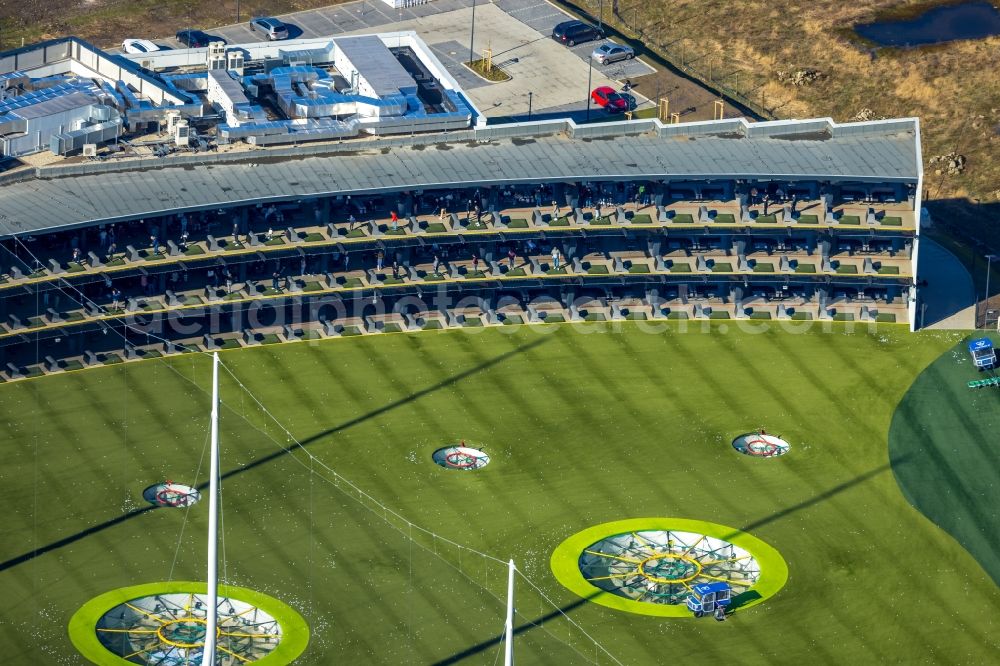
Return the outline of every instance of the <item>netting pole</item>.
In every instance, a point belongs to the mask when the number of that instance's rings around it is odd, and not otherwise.
[[[217,635],[217,563],[219,472],[219,456],[218,423],[219,419],[218,378],[219,357],[217,351],[213,355],[213,377],[211,421],[210,490],[208,538],[208,560],[207,591],[208,601],[205,642],[202,657],[202,666],[215,666],[216,641]]]
[[[505,636],[504,659],[504,666],[513,666],[513,625],[514,603],[514,579],[516,570],[514,562],[511,558],[508,564],[507,615],[506,613]]]

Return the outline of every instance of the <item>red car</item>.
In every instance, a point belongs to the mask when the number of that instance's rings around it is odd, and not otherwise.
[[[629,107],[628,101],[621,95],[612,88],[608,86],[602,86],[593,90],[591,94],[592,100],[598,105],[605,108],[612,113],[621,113],[627,111]]]

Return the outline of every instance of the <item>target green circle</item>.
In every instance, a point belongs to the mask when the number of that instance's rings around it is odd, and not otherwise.
[[[100,666],[136,666],[136,664],[113,653],[100,642],[97,635],[97,623],[112,608],[135,599],[162,594],[186,593],[204,595],[207,586],[204,582],[170,581],[118,588],[100,595],[88,601],[71,617],[68,628],[69,637],[76,648],[86,659]],[[269,654],[251,663],[265,666],[283,666],[291,663],[301,655],[309,642],[309,627],[300,614],[290,606],[268,595],[247,588],[225,585],[218,585],[219,597],[228,597],[255,606],[270,615],[281,628],[282,636],[276,647]]]
[[[585,578],[579,566],[580,555],[594,543],[620,534],[651,531],[671,531],[695,533],[725,541],[750,553],[760,566],[760,575],[751,588],[756,598],[741,604],[740,608],[752,607],[775,595],[788,580],[787,564],[776,549],[753,535],[724,525],[691,519],[654,517],[614,521],[590,527],[567,538],[554,550],[550,560],[550,567],[557,580],[568,589],[583,598],[606,607],[643,615],[680,618],[693,617],[684,604],[668,605],[628,599],[597,587]]]

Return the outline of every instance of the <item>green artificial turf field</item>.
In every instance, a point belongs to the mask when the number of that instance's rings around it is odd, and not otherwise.
[[[892,468],[887,440],[895,408],[911,386],[940,412],[995,405],[1000,389],[968,390],[971,370],[928,384],[921,372],[960,341],[958,335],[908,333],[893,325],[869,334],[861,325],[832,324],[833,333],[805,321],[803,332],[737,332],[733,324],[693,325],[682,321],[654,334],[652,321],[434,331],[277,345],[221,353],[223,361],[307,449],[284,452],[291,442],[226,375],[222,379],[223,573],[226,582],[270,595],[299,611],[311,630],[301,664],[493,664],[503,623],[507,558],[533,583],[517,581],[516,656],[518,664],[614,663],[559,612],[563,612],[624,664],[663,664],[678,658],[745,664],[987,663],[1000,647],[1000,590],[961,544],[911,506],[913,483],[954,495],[977,460],[951,474],[908,480],[904,472],[938,462],[926,448],[910,447]],[[185,509],[148,509],[140,495],[146,486],[168,479],[197,486],[205,482],[210,359],[190,354],[0,385],[0,417],[5,425],[0,587],[5,598],[0,625],[5,664],[83,663],[67,636],[68,619],[86,602],[113,589],[164,580],[203,580],[207,501]],[[645,517],[689,518],[741,529],[776,549],[788,565],[788,581],[775,596],[737,613],[726,622],[644,616],[590,603],[557,583],[549,567],[550,555],[563,540],[599,523]],[[447,470],[430,462],[435,449],[464,440],[484,447],[493,461],[475,472]],[[760,427],[784,437],[793,448],[781,458],[757,459],[734,452],[731,438]],[[963,497],[963,502],[994,502],[977,510],[996,518],[996,493]],[[999,475],[994,464],[978,463],[996,489]],[[904,497],[893,473],[909,488]]]

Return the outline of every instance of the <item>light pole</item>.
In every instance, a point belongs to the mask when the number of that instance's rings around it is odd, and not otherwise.
[[[528,105],[528,121],[532,120],[531,119],[532,111],[532,102],[533,92],[529,90],[528,96],[529,100]]]
[[[989,254],[985,256],[987,263],[986,288],[985,299],[986,301],[984,311],[984,327],[988,324],[988,320],[990,296],[990,291],[989,287],[990,281],[990,270],[992,261],[997,258],[997,255]]]
[[[593,61],[592,58],[588,57],[588,72],[587,95],[587,102],[586,119],[589,123],[590,118],[590,114],[592,95],[591,97],[592,74],[593,67],[592,66]]]
[[[475,17],[476,1],[477,0],[473,0],[471,20],[470,41],[470,50],[469,63],[470,69],[473,65],[474,59],[474,44],[473,46],[474,38]]]
[[[603,0],[600,0],[599,8],[598,25],[598,30],[603,32]]]

